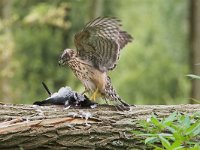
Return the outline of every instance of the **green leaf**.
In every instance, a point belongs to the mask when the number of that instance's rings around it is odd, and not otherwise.
[[[200,122],[197,122],[195,123],[188,128],[185,133],[187,135],[191,135],[192,134],[194,136],[198,135],[200,132]]]
[[[133,131],[130,131],[134,134],[144,134],[144,132],[140,131],[131,130]]]
[[[185,118],[185,115],[179,114],[178,113],[178,118],[177,118],[180,124],[181,123],[182,123]]]
[[[194,148],[198,149],[199,150],[200,148],[200,143],[196,143],[194,146]]]
[[[171,148],[174,150],[183,150],[184,146],[179,146],[175,148]]]
[[[193,116],[194,117],[200,118],[200,111],[198,111],[194,113]]]
[[[167,118],[164,119],[163,123],[167,125],[170,125],[171,123],[173,123],[174,120],[176,119],[177,116],[177,112],[174,112],[168,116]],[[169,123],[170,123],[170,124]]]
[[[154,147],[154,150],[162,150],[164,149],[154,144],[148,144],[153,147]]]
[[[173,123],[173,125],[172,123],[170,127],[174,129],[174,132],[178,132],[180,129],[180,123],[178,124]]]
[[[160,127],[161,126],[159,120],[154,116],[151,117],[151,122],[156,126]]]
[[[180,140],[181,138],[180,139],[181,136],[182,135],[177,132],[174,132],[173,135],[174,136],[176,140]]]
[[[172,146],[171,145],[168,140],[163,137],[164,136],[159,135],[159,137],[163,146],[167,149],[168,149]]]
[[[172,137],[173,135],[169,133],[161,133],[159,134],[158,135],[158,136],[167,137]]]
[[[189,75],[185,75],[193,79],[200,79],[200,76],[195,75],[191,74],[187,74]]]
[[[153,143],[159,140],[158,139],[157,137],[149,137],[145,139],[145,144],[148,144]]]
[[[163,148],[161,148],[157,146],[157,148],[156,146],[154,150],[163,150]]]
[[[176,129],[172,128],[174,127],[166,126],[166,129],[170,131],[172,133],[176,132]]]
[[[183,123],[183,124],[186,128],[190,127],[191,121],[190,122],[190,117],[187,115],[185,115],[185,116],[182,123]]]
[[[179,140],[177,140],[171,145],[171,149],[177,149],[182,148],[181,144],[183,143]]]

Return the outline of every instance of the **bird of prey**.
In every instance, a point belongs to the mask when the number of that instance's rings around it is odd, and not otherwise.
[[[119,58],[120,51],[127,43],[132,41],[132,37],[125,31],[121,30],[121,21],[116,18],[112,17],[98,17],[92,21],[87,24],[79,33],[75,34],[74,41],[77,50],[69,49],[65,49],[62,53],[60,57],[59,64],[62,65],[68,65],[72,70],[76,77],[83,83],[85,87],[85,91],[82,93],[89,92],[91,95],[91,100],[94,100],[99,97],[103,97],[106,100],[114,101],[123,106],[130,106],[122,100],[116,92],[111,83],[111,80],[107,73],[115,68]]]

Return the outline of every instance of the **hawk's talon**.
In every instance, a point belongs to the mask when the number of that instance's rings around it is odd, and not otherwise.
[[[95,101],[98,95],[99,95],[98,91],[99,91],[97,87],[95,91],[90,98],[91,100]]]

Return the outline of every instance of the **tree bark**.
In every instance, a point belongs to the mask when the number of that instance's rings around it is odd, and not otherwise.
[[[130,148],[139,149],[147,149],[146,145],[144,145],[142,137],[131,133],[131,131],[139,131],[143,129],[136,123],[140,120],[146,119],[150,117],[153,112],[160,118],[166,116],[175,111],[190,114],[197,111],[200,111],[200,104],[192,105],[152,105],[137,105],[136,107],[132,106],[130,111],[118,111],[114,106],[102,105],[92,109],[69,109],[59,106],[44,106],[26,105],[22,105],[0,104],[0,149],[39,149],[132,149]]]
[[[200,27],[200,1],[198,0],[191,0],[190,3],[190,12],[190,44],[191,49],[190,58],[190,65],[192,74],[199,75],[200,77]],[[195,101],[192,99],[200,99],[200,81],[198,80],[192,80],[191,92],[191,96],[190,103],[194,103]]]

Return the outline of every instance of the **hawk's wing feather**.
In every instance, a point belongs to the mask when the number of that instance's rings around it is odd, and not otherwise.
[[[121,49],[129,42],[131,42],[133,38],[131,37],[133,36],[129,35],[126,31],[120,31],[119,38],[118,43],[119,41],[120,49]]]
[[[132,37],[124,31],[120,31],[120,25],[121,27],[120,21],[115,18],[100,18],[100,17],[88,23],[84,29],[80,32],[75,35],[75,44],[77,48],[78,53],[81,58],[91,63],[98,69],[102,71],[112,70],[116,65],[116,62],[119,57],[119,53],[120,49],[124,47],[127,43],[131,41]]]

